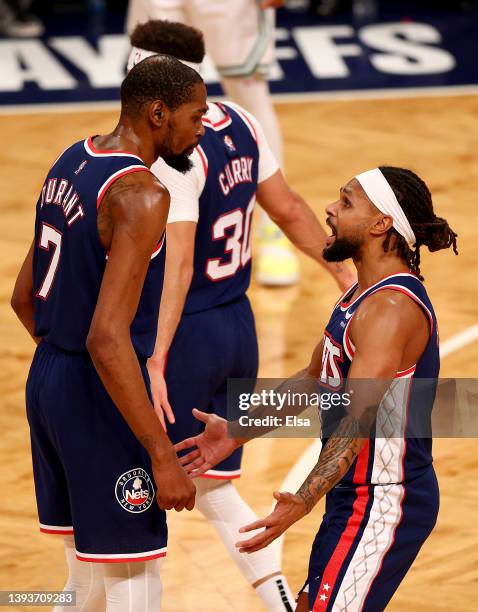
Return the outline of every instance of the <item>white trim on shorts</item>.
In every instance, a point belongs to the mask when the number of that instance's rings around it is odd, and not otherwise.
[[[153,551],[146,551],[138,553],[120,554],[101,554],[83,553],[75,549],[77,559],[85,562],[108,563],[135,562],[140,562],[160,558],[166,556],[167,546]]]

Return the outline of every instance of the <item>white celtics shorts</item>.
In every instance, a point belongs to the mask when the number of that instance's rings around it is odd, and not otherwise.
[[[185,23],[203,31],[207,53],[212,59],[219,73],[224,77],[238,77],[250,75],[258,71],[265,73],[274,56],[274,45],[273,36],[275,13],[273,9],[261,10],[256,0],[130,0],[127,21],[127,31],[130,33],[138,23],[143,23],[151,19],[163,19]]]

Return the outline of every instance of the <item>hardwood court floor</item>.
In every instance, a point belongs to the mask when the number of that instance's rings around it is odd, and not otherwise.
[[[443,340],[478,322],[475,256],[476,236],[475,200],[478,189],[476,146],[478,139],[478,98],[468,97],[282,104],[278,108],[286,144],[287,172],[290,183],[304,196],[322,217],[325,205],[336,197],[338,188],[356,173],[382,163],[410,167],[426,178],[433,192],[438,215],[448,218],[459,237],[460,256],[455,258],[449,250],[423,256],[423,269],[440,324],[440,335]],[[15,277],[32,237],[34,203],[49,165],[66,145],[87,135],[108,131],[114,126],[115,112],[79,113],[0,117],[3,146],[1,151],[0,208],[2,218],[0,304],[0,386],[2,405],[0,412],[0,454],[2,497],[0,508],[0,589],[60,589],[65,577],[61,540],[38,533],[31,469],[28,432],[24,409],[24,386],[33,346],[10,311],[9,300]],[[477,440],[436,440],[435,461],[441,488],[441,509],[438,524],[389,607],[392,612],[475,611],[478,593]],[[170,545],[163,575],[165,612],[208,612],[212,610],[257,611],[262,609],[251,589],[243,581],[208,524],[195,512],[170,515]],[[334,284],[315,264],[301,257],[302,275],[299,287],[272,291],[252,286],[251,295],[256,313],[261,349],[261,374],[268,377],[289,374],[305,365],[319,337],[337,293]],[[253,441],[245,451],[244,474],[237,487],[261,517],[268,512],[274,491],[311,440],[268,440]],[[301,586],[306,570],[310,545],[324,509],[320,503],[313,513],[287,532],[283,554],[283,567],[293,590]],[[441,375],[467,377],[477,376],[478,342],[464,347],[443,360]]]

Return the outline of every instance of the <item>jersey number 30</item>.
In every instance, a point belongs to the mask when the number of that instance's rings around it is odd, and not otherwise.
[[[44,300],[48,298],[56,274],[60,259],[62,233],[46,223],[42,223],[39,245],[39,247],[47,251],[50,251],[50,246],[53,246],[52,256],[45,276],[39,290],[37,291],[36,296]]]
[[[222,240],[226,239],[225,246],[225,254],[230,254],[229,261],[224,261],[220,258],[208,259],[206,267],[206,274],[211,280],[216,281],[231,277],[237,272],[239,268],[245,266],[251,258],[251,246],[250,242],[251,222],[252,215],[255,203],[255,197],[253,197],[245,211],[239,208],[219,216],[212,227],[212,240]],[[233,227],[233,232],[228,236],[225,231]]]

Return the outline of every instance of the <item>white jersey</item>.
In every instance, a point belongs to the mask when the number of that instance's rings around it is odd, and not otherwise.
[[[249,76],[257,71],[266,72],[268,66],[274,59],[274,45],[273,34],[275,19],[275,9],[261,9],[257,0],[130,0],[127,21],[127,30],[130,34],[135,26],[151,19],[163,19],[175,22],[179,22],[195,27],[203,32],[208,54],[212,59],[221,76],[226,77]]]

